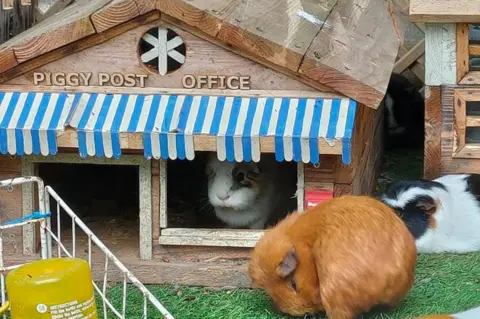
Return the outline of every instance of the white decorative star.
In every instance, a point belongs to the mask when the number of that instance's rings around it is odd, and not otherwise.
[[[176,48],[184,43],[182,38],[178,36],[168,41],[167,40],[167,29],[159,28],[158,31],[158,39],[147,33],[141,38],[153,46],[153,48],[141,55],[141,62],[147,63],[153,60],[158,57],[158,66],[159,74],[163,75],[167,74],[167,61],[169,56],[178,62],[182,64],[185,62],[185,56],[176,50]]]

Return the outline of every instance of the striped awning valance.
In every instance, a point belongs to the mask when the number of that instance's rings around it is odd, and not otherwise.
[[[220,160],[241,161],[259,161],[261,138],[272,138],[277,160],[319,163],[319,138],[329,142],[337,140],[342,141],[342,159],[345,164],[349,164],[351,143],[356,107],[356,102],[347,98],[342,99],[266,97],[208,96],[193,95],[135,94],[106,94],[88,93],[66,94],[15,93],[9,95],[26,100],[35,100],[35,103],[2,102],[0,110],[1,135],[4,129],[23,132],[23,138],[37,127],[44,113],[50,120],[42,120],[40,127],[49,139],[47,144],[42,140],[30,138],[34,149],[50,148],[56,151],[55,132],[63,130],[65,126],[70,126],[77,131],[79,153],[82,157],[91,156],[118,158],[121,154],[121,135],[127,133],[141,133],[144,151],[146,158],[165,159],[193,159],[195,154],[194,137],[204,135],[214,136],[216,141],[216,150]],[[12,116],[1,116],[12,112],[28,119],[35,118],[34,125],[29,124],[32,120],[21,121]],[[10,137],[5,140],[11,145],[14,140]],[[26,106],[30,104],[39,106],[35,108]]]
[[[0,154],[23,155],[53,155],[57,153],[57,142],[56,135],[58,131],[63,131],[68,115],[79,96],[63,93],[43,93],[27,92],[23,93],[15,92],[0,92]]]

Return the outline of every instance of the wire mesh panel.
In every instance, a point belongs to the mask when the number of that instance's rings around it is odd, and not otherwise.
[[[42,179],[35,177],[22,177],[5,181],[0,181],[0,187],[12,187],[19,184],[36,182],[38,186],[39,203],[40,211],[20,219],[8,222],[0,226],[0,233],[9,228],[18,227],[34,223],[40,223],[41,259],[56,257],[73,257],[85,259],[89,264],[93,274],[103,274],[103,281],[99,283],[92,281],[97,295],[97,302],[99,313],[105,318],[144,318],[153,319],[158,318],[175,319],[158,300],[132,273],[100,240],[81,220],[50,186],[44,187]],[[7,298],[5,290],[5,282],[4,277],[7,272],[22,265],[22,264],[4,267],[3,243],[0,235],[0,265],[1,299],[3,304]],[[51,212],[47,212],[51,202],[55,204],[56,221],[55,230],[52,229]],[[67,215],[71,221],[67,227],[62,227],[62,217]],[[115,278],[115,282],[121,281],[120,287],[110,287],[110,278]],[[62,237],[66,238],[65,231],[69,226],[67,231],[71,234],[66,242],[62,242]],[[100,264],[97,260],[103,260]],[[141,307],[138,306],[141,299]]]

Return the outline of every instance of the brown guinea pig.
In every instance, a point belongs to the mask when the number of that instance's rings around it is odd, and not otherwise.
[[[300,316],[325,312],[329,319],[352,319],[376,305],[387,305],[394,306],[405,297],[413,286],[417,252],[414,239],[405,225],[392,209],[380,201],[371,197],[347,195],[330,199],[305,212],[292,213],[272,228],[267,230],[254,248],[249,265],[249,275],[252,280],[252,287],[265,289],[281,312],[294,316]]]

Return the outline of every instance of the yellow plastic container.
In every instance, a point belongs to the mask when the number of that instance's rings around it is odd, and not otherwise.
[[[26,264],[10,272],[6,278],[6,288],[10,306],[11,319],[98,319],[98,316],[90,268],[86,261],[76,258],[52,258],[54,259],[41,260]]]

